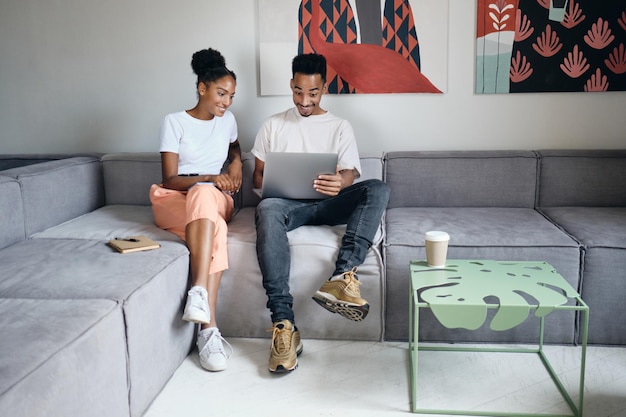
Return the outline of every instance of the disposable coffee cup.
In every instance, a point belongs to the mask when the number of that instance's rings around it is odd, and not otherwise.
[[[450,238],[448,233],[441,231],[428,231],[425,235],[425,243],[427,262],[428,266],[433,267],[444,267],[446,262],[448,243]]]

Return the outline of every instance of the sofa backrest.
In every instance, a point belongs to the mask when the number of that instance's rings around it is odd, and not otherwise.
[[[121,204],[126,205],[150,205],[149,192],[151,185],[161,183],[162,178],[160,153],[156,152],[148,153],[124,153],[106,154],[101,159],[103,172],[105,196],[105,205]]]
[[[538,207],[556,207],[589,206],[603,207],[614,206],[626,207],[626,150],[542,150],[538,151],[540,158],[540,163]]]
[[[88,157],[77,157],[46,162],[5,170],[2,175],[13,177],[20,183],[26,237],[91,211],[103,205],[104,197],[100,164],[98,158]]]
[[[259,203],[260,199],[258,195],[253,190],[253,175],[255,164],[255,156],[250,152],[245,152],[242,154],[243,168],[243,175],[241,192],[235,196],[235,202],[238,207],[254,207]],[[383,171],[383,160],[382,155],[362,155],[360,159],[362,172],[360,177],[355,182],[362,181],[366,179],[382,179]]]
[[[47,153],[40,153],[38,154],[0,154],[0,171],[40,163],[56,160],[72,158],[73,157],[88,156],[96,158],[100,158],[101,154],[95,153],[71,153],[67,154]]]
[[[442,151],[419,152],[390,152],[385,155],[385,169],[384,178],[391,189],[389,208],[404,207],[510,207],[533,208],[535,204],[537,173],[537,155],[531,151]]]
[[[0,249],[25,239],[25,227],[20,185],[18,181],[13,178],[0,176],[0,230],[3,230],[0,234]]]

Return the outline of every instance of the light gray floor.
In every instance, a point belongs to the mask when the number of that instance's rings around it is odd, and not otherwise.
[[[299,368],[287,375],[273,375],[268,372],[269,339],[228,339],[235,351],[229,362],[229,368],[224,372],[210,373],[201,369],[195,352],[185,360],[144,417],[271,416],[331,416],[351,417],[410,416],[408,352],[406,343],[388,343],[311,340],[304,339],[304,352],[300,357]],[[571,413],[535,354],[419,352],[419,406],[426,408],[493,410],[510,412]],[[584,417],[626,417],[626,348],[589,347],[587,353]],[[580,347],[547,346],[545,350],[563,382],[577,400],[578,366],[580,359]]]

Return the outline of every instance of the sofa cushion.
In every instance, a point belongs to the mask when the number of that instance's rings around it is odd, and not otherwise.
[[[322,309],[310,298],[332,274],[336,257],[345,226],[302,226],[288,233],[292,259],[290,287],[294,300],[294,311],[296,321],[304,338],[368,340],[381,340],[383,331],[382,314],[383,310],[384,272],[379,244],[374,245],[368,252],[364,263],[359,267],[358,274],[362,283],[361,294],[370,304],[370,312],[366,320],[356,323],[342,319]],[[267,337],[266,329],[271,327],[270,313],[265,307],[267,300],[262,284],[262,277],[256,257],[256,231],[254,221],[255,207],[247,207],[240,210],[229,224],[228,235],[229,269],[225,271],[221,282],[217,315],[219,319],[221,332],[226,336],[253,337]],[[237,306],[237,314],[233,314],[233,306]]]
[[[0,234],[0,249],[25,239],[25,227],[20,185],[15,179],[0,176],[0,213],[3,213],[0,217],[0,230],[3,230]]]
[[[538,152],[540,156],[540,171],[538,203],[538,207],[603,206],[626,206],[626,150],[543,150]]]
[[[565,230],[583,243],[585,250],[581,288],[582,299],[590,306],[589,342],[599,344],[626,344],[626,334],[622,326],[626,318],[626,307],[623,288],[626,281],[625,265],[626,253],[626,207],[554,207],[541,210]]]
[[[14,177],[21,183],[26,236],[30,236],[35,233],[96,209],[103,204],[102,178],[98,159],[89,157],[76,157],[30,165],[3,171],[3,175]]]
[[[626,249],[626,207],[557,207],[545,208],[540,210],[567,232],[572,235],[583,244],[586,248],[597,247]]]
[[[578,248],[577,242],[564,233],[533,209],[489,207],[472,207],[468,208],[450,207],[431,208],[427,207],[408,207],[386,210],[386,245],[396,244],[417,247],[424,247],[424,232],[431,230],[444,230],[450,234],[450,246],[495,247],[561,246]]]
[[[123,205],[108,205],[38,233],[32,235],[32,238],[55,238],[109,240],[118,237],[126,237],[136,235],[144,235],[156,241],[164,240],[182,242],[180,238],[174,234],[159,228],[154,223],[151,206]]]
[[[163,241],[160,249],[123,255],[108,247],[105,241],[68,239],[28,239],[6,248],[0,252],[0,264],[4,265],[0,272],[0,298],[50,298],[95,299],[104,298],[118,301],[125,300],[136,290],[177,259],[187,260],[188,254],[186,246],[179,243]],[[181,279],[186,280],[186,276]]]
[[[395,208],[387,211],[384,251],[386,266],[386,327],[385,338],[392,340],[406,340],[408,335],[408,281],[410,260],[425,260],[424,233],[429,230],[444,230],[450,234],[448,258],[453,259],[547,261],[575,288],[579,288],[580,264],[580,249],[577,242],[551,223],[535,210],[520,208],[456,208],[452,207],[436,208],[414,208]],[[432,315],[427,312],[421,315],[420,333],[423,340],[435,341],[484,342],[536,342],[537,324],[531,320],[507,332],[493,332],[486,326],[476,331],[452,330],[443,328]],[[571,344],[574,340],[575,316],[571,312],[557,314],[546,323],[546,341]]]
[[[120,153],[104,155],[101,159],[103,171],[105,196],[105,204],[110,205],[150,205],[149,192],[151,185],[161,183],[162,178],[160,154],[154,152],[148,153]]]
[[[0,299],[0,394],[0,410],[6,411],[13,417],[41,417],[53,415],[107,417],[129,417],[125,333],[125,328],[120,305],[110,300],[66,300]]]
[[[512,207],[533,208],[535,204],[535,194],[537,171],[537,159],[535,153],[528,151],[459,151],[457,152],[391,152],[385,155],[385,180],[391,189],[389,208],[406,207]]]

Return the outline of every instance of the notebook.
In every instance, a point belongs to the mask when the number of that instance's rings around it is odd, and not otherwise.
[[[263,198],[270,198],[275,197],[291,199],[322,199],[330,197],[314,190],[313,181],[321,174],[335,174],[337,167],[338,155],[334,153],[302,153],[280,152],[270,152],[266,156],[263,178],[263,184],[259,194]]]
[[[128,253],[148,250],[160,248],[160,244],[145,236],[129,236],[131,237],[120,238],[116,238],[109,241],[108,244],[119,252],[122,253]]]

